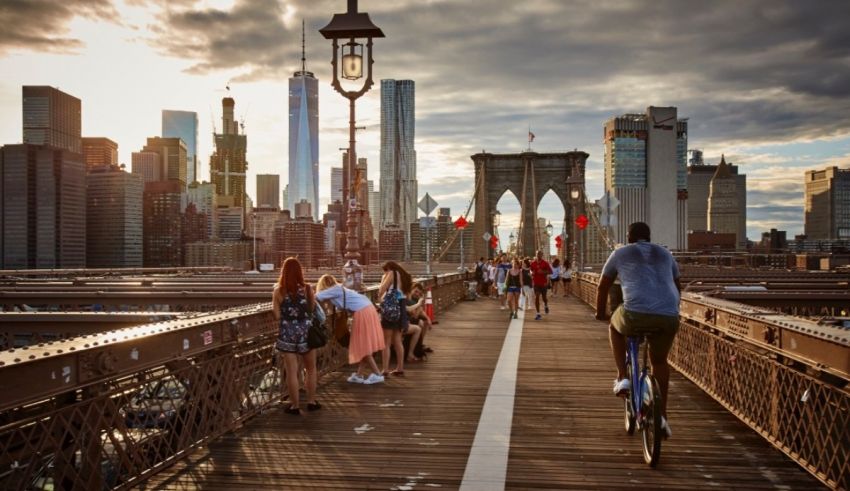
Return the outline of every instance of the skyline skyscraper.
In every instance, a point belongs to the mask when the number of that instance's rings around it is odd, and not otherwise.
[[[331,171],[330,178],[331,187],[330,202],[333,203],[337,201],[342,201],[343,197],[343,167],[333,167],[329,170]],[[344,153],[344,158],[347,158],[347,153]]]
[[[198,136],[198,120],[197,113],[192,111],[172,110],[162,110],[162,122],[161,137],[173,137],[180,138],[186,146],[187,155],[186,162],[186,186],[198,180],[198,154],[197,150]]]
[[[161,167],[160,176],[160,180],[175,180],[180,182],[184,190],[186,189],[186,163],[187,153],[186,146],[181,138],[149,137],[145,146],[143,147],[142,152],[149,152],[159,154]]]
[[[306,71],[306,62],[303,29],[302,25],[302,58],[301,70],[294,73],[289,82],[289,173],[287,209],[294,210],[295,204],[305,200],[311,204],[313,220],[319,221],[319,176],[318,107],[318,81],[312,72]]]
[[[178,180],[172,179],[145,183],[143,194],[143,263],[145,267],[178,267],[183,266],[182,222],[182,195],[184,191],[183,184]]]
[[[411,80],[400,80],[386,79],[381,81],[381,106],[380,188],[382,195],[382,201],[380,223],[382,228],[389,224],[396,224],[404,231],[408,231],[408,224],[417,220],[417,211],[418,191],[415,144],[415,83]]]
[[[740,237],[739,234],[741,229],[740,224],[742,218],[740,214],[738,190],[736,176],[732,174],[723,156],[710,182],[708,205],[708,230],[718,234],[734,234],[736,248],[741,249],[746,247],[746,237]]]
[[[99,166],[107,166],[118,165],[118,144],[110,139],[103,137],[82,137],[82,153],[87,172]]]
[[[692,153],[692,157],[689,161],[687,180],[688,203],[687,207],[688,217],[688,231],[710,231],[708,223],[708,204],[711,181],[717,171],[718,165],[714,164],[705,164],[702,157],[702,152],[697,150]],[[746,228],[747,212],[747,178],[745,174],[741,174],[737,165],[727,162],[726,165],[735,181],[739,219],[738,224],[736,249],[744,249],[747,245],[747,232]]]
[[[79,153],[46,145],[16,144],[0,147],[0,269],[71,268],[84,268],[86,263],[86,179],[85,166]]]
[[[651,227],[653,241],[675,250],[685,250],[687,246],[687,119],[678,119],[676,107],[657,107],[649,106],[644,114],[626,114],[610,118],[604,125],[604,153],[605,189],[617,198],[620,204],[614,212],[618,222],[613,228],[613,237],[616,242],[625,243],[628,225],[639,220],[645,222]]]
[[[233,196],[230,205],[241,208],[245,214],[246,206],[246,174],[248,166],[247,157],[247,135],[240,134],[238,122],[234,118],[235,102],[232,97],[224,97],[222,101],[222,132],[214,134],[215,151],[210,159],[210,169],[211,181],[215,186],[218,197]]]
[[[82,155],[81,121],[81,100],[50,86],[22,86],[23,128],[23,143],[38,145],[47,145],[55,148],[67,150]]]
[[[271,208],[280,209],[280,176],[276,174],[258,174],[256,178],[257,194],[257,208]]]
[[[90,268],[143,267],[143,178],[140,174],[127,172],[116,166],[101,165],[90,170],[86,176],[87,197],[86,238],[86,266]]]
[[[820,170],[813,170],[805,172],[805,184],[804,233],[811,239],[841,239],[846,240],[850,239],[850,168],[840,168],[833,166]]]

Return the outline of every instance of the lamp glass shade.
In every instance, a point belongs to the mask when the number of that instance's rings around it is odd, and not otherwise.
[[[342,77],[348,80],[357,80],[363,76],[362,65],[362,56],[353,52],[349,52],[342,56]]]
[[[580,191],[577,189],[572,189],[570,193],[571,198],[574,200],[578,199],[580,195]]]
[[[493,215],[493,224],[496,228],[497,227],[500,225],[500,219],[501,213],[498,211],[496,211]]]

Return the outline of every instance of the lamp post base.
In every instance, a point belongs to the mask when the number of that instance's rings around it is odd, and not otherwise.
[[[343,267],[344,279],[344,285],[345,287],[355,291],[360,291],[363,289],[362,280],[363,271],[361,266],[358,262],[356,258],[348,259]]]

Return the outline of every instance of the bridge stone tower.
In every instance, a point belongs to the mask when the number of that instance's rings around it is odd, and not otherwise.
[[[568,225],[567,257],[576,257],[572,239],[577,237],[574,221],[579,214],[585,213],[585,163],[590,154],[580,151],[562,153],[539,153],[530,151],[516,154],[501,154],[479,153],[471,156],[475,167],[475,211],[473,249],[475,258],[491,256],[492,252],[482,237],[486,232],[494,234],[493,217],[497,203],[506,190],[510,190],[519,200],[521,207],[521,226],[517,245],[519,254],[532,256],[538,246],[536,229],[538,204],[550,189],[558,196],[565,210],[565,220]]]

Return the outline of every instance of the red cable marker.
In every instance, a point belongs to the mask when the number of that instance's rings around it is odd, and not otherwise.
[[[586,215],[582,214],[576,218],[575,222],[579,229],[582,230],[586,229],[589,223],[589,221]]]

